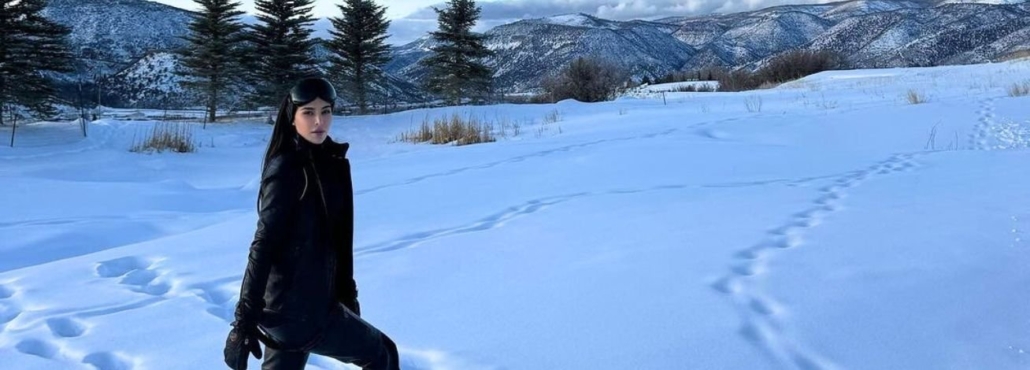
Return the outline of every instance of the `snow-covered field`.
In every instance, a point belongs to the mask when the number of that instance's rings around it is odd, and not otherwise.
[[[1030,204],[1030,97],[1009,97],[1005,90],[1014,83],[1030,80],[1030,61],[986,65],[824,73],[768,90],[740,93],[668,93],[667,100],[628,98],[609,103],[459,107],[336,119],[333,137],[350,142],[356,192],[356,271],[364,317],[392,336],[401,348],[404,369],[1027,369],[1030,365]],[[7,147],[10,127],[0,127],[0,366],[4,369],[221,369],[222,349],[254,230],[257,175],[270,126],[244,122],[194,129],[200,148],[195,154],[134,154],[127,149],[154,122],[113,120],[93,123],[85,140],[74,123],[43,123],[19,127],[15,148]],[[397,134],[425,119],[457,112],[504,124],[508,136],[495,143],[457,147],[393,143]],[[314,355],[309,368],[345,368]],[[909,104],[910,91],[928,100],[922,104]]]

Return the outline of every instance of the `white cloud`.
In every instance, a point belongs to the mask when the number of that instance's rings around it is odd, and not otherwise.
[[[652,4],[647,0],[630,0],[628,1],[621,1],[613,6],[608,4],[602,5],[597,8],[596,15],[602,18],[611,19],[616,19],[652,17],[659,13],[659,6]]]

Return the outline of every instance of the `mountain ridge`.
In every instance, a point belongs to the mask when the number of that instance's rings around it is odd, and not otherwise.
[[[694,70],[714,66],[755,69],[780,53],[796,49],[837,51],[856,68],[872,68],[977,63],[1001,59],[1030,50],[1030,3],[1005,0],[964,1],[960,0],[854,0],[806,5],[781,5],[748,12],[626,21],[604,19],[583,12],[520,20],[486,30],[486,45],[497,54],[484,62],[494,68],[499,93],[539,92],[541,81],[582,55],[597,57],[623,69],[636,80],[659,77],[674,71]],[[178,60],[168,52],[183,45],[191,11],[143,0],[51,0],[43,15],[72,28],[71,42],[79,60],[75,72],[57,76],[59,81],[67,85],[81,78],[88,83],[102,82],[106,102],[140,105],[161,93],[178,94],[170,76],[153,76],[173,70]],[[417,62],[428,55],[435,42],[426,36],[409,43],[391,47],[393,59],[384,67],[390,78],[379,88],[383,95],[406,103],[424,100],[418,88],[427,71]],[[327,51],[321,45],[314,54],[327,61]],[[183,92],[182,101],[191,99]]]

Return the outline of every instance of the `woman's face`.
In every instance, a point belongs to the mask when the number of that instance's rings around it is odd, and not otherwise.
[[[331,105],[327,102],[321,99],[317,99],[305,105],[298,107],[294,117],[294,126],[299,134],[308,141],[315,144],[321,144],[326,138],[332,122],[332,112]]]

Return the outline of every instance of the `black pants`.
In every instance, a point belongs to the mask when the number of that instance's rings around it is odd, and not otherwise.
[[[275,328],[262,328],[272,339],[283,344],[283,348],[301,348],[297,350],[284,350],[266,346],[262,370],[295,370],[304,369],[310,354],[313,353],[358,366],[366,370],[399,370],[399,359],[397,347],[389,337],[341,305],[338,310],[334,310],[324,328],[311,328],[293,325],[285,325]]]

